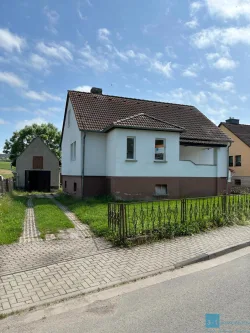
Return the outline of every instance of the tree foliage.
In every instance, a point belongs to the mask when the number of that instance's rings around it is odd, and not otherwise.
[[[39,136],[44,142],[56,155],[60,160],[60,143],[61,133],[53,124],[49,123],[47,124],[42,124],[40,125],[34,124],[30,126],[26,126],[19,131],[15,131],[10,139],[5,141],[3,152],[10,155],[10,159],[15,166],[15,161],[18,156],[24,151],[34,138]]]

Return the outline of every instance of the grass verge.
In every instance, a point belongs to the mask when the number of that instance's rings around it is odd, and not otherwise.
[[[26,205],[27,199],[26,197],[20,197],[8,194],[7,194],[0,198],[0,245],[13,243],[13,242],[17,241],[20,236],[21,236],[23,223],[24,222]]]
[[[70,228],[74,228],[74,225],[72,223],[59,208],[55,205],[51,199],[43,198],[34,198],[33,200],[36,222],[37,226],[40,232],[42,238],[45,238],[45,234],[51,234],[51,233],[55,234],[59,232],[59,230]]]

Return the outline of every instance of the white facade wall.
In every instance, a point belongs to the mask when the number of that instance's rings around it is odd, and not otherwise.
[[[87,132],[85,142],[85,165],[84,172],[86,176],[109,176],[152,177],[227,177],[227,164],[228,160],[227,153],[227,148],[205,149],[198,147],[184,147],[179,144],[180,138],[180,134],[175,132],[149,131],[143,130],[121,129],[114,129],[106,134],[102,133]],[[62,175],[80,176],[82,173],[82,138],[84,133],[79,131],[71,104],[69,100],[68,109],[71,109],[71,117],[70,128],[68,128],[67,111],[62,146]],[[154,162],[155,146],[155,138],[160,139],[165,139],[166,145],[166,163]],[[128,136],[132,136],[136,137],[136,162],[126,161],[126,145]],[[76,141],[76,161],[70,161],[70,144]]]
[[[179,133],[171,132],[150,131],[136,130],[115,129],[107,134],[107,153],[106,170],[107,176],[154,177],[227,177],[227,148],[218,148],[216,158],[218,166],[216,165],[196,165],[189,161],[180,161],[180,156]],[[155,138],[161,139],[165,139],[166,143],[166,163],[154,162],[155,144]],[[136,162],[126,161],[126,142],[127,136],[132,136],[136,137]],[[214,153],[213,148],[210,153],[210,150],[206,150],[209,155],[206,160],[210,162],[215,162]],[[202,160],[205,160],[204,155]]]
[[[180,160],[190,161],[196,164],[205,165],[215,165],[216,163],[215,158],[216,148],[203,147],[191,146],[182,146],[181,144],[180,149]]]
[[[82,154],[81,133],[77,124],[70,98],[68,102],[68,107],[66,113],[66,118],[64,127],[64,131],[62,143],[62,169],[61,171],[62,175],[80,176],[82,173]],[[71,155],[70,145],[76,140],[76,160],[71,161]],[[68,119],[70,113],[70,125],[68,128]]]
[[[87,132],[86,134],[85,143],[85,153],[84,170],[84,174],[87,176],[105,176],[106,174],[106,134],[102,133]],[[83,137],[84,133],[82,133]]]

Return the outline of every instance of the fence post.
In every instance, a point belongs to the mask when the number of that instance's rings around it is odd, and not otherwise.
[[[224,194],[222,197],[222,214],[226,215],[227,211],[227,194]]]
[[[186,219],[186,199],[181,199],[181,223],[185,223]]]
[[[126,222],[125,215],[125,206],[122,202],[122,204],[120,204],[120,217],[119,232],[119,236],[121,241],[124,242],[125,240],[125,226]]]

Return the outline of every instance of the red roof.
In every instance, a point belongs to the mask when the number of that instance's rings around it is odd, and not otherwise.
[[[231,140],[219,128],[197,109],[193,106],[168,103],[106,95],[73,91],[68,91],[66,107],[67,109],[68,98],[71,101],[76,118],[78,126],[81,131],[93,131],[102,132],[108,128],[122,126],[131,126],[135,128],[154,128],[163,129],[164,125],[166,130],[177,130],[182,131],[181,135],[181,139],[221,142],[227,142]]]

